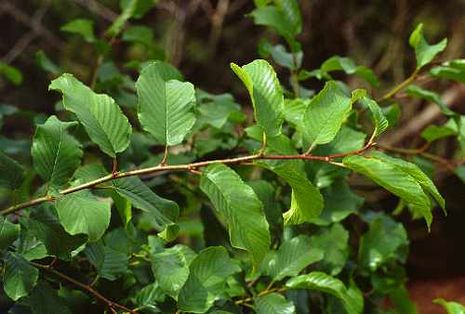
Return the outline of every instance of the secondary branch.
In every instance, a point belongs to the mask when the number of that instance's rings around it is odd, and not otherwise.
[[[47,265],[43,265],[35,262],[30,262],[33,266],[37,268],[48,272],[76,286],[92,295],[96,299],[104,304],[115,313],[116,313],[115,309],[119,309],[132,314],[136,313],[136,311],[130,309],[125,306],[110,300],[101,294],[90,286],[80,282],[73,278],[72,278],[65,274],[58,271]]]
[[[216,160],[201,161],[187,164],[177,165],[165,165],[161,164],[157,166],[132,170],[124,172],[116,172],[86,183],[65,189],[59,192],[60,195],[67,195],[79,191],[93,188],[98,185],[110,181],[133,176],[139,176],[151,174],[164,171],[166,172],[183,171],[191,172],[204,167],[214,164],[245,164],[257,160],[312,160],[326,162],[337,165],[341,165],[333,160],[351,155],[361,154],[375,145],[371,140],[365,146],[360,149],[350,152],[333,154],[325,156],[321,156],[308,154],[292,155],[264,155],[261,153],[239,157]],[[26,208],[46,202],[55,200],[50,196],[45,196],[15,205],[0,211],[0,214],[5,215],[15,212],[21,209]]]

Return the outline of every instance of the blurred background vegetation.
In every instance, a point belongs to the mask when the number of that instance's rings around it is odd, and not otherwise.
[[[30,147],[27,138],[31,138],[37,113],[48,115],[54,111],[57,96],[47,91],[48,82],[61,70],[74,74],[90,86],[98,75],[100,82],[112,84],[112,73],[119,71],[133,78],[137,77],[137,63],[152,59],[167,60],[180,69],[187,79],[203,90],[214,93],[231,92],[245,108],[249,105],[246,92],[229,68],[229,62],[244,64],[260,56],[259,49],[262,37],[277,42],[277,36],[256,25],[246,16],[254,7],[252,0],[161,0],[140,19],[130,21],[123,36],[98,52],[92,43],[104,37],[104,32],[118,16],[120,9],[120,0],[0,0],[0,72],[10,72],[10,80],[0,77],[0,103],[22,108],[21,114],[1,119],[9,113],[0,111],[0,125],[3,125],[0,140],[1,148],[14,153]],[[349,56],[357,63],[372,68],[381,80],[381,86],[374,93],[379,95],[408,76],[414,68],[414,55],[408,44],[408,36],[418,22],[424,23],[427,36],[433,43],[446,36],[450,42],[440,60],[448,60],[465,56],[465,0],[375,0],[371,1],[353,0],[301,0],[301,7],[305,28],[299,37],[304,53],[303,68],[311,71],[332,55]],[[438,295],[465,303],[465,259],[463,222],[465,222],[465,185],[449,171],[440,167],[435,176],[437,184],[448,202],[449,217],[436,216],[431,234],[426,233],[422,222],[401,217],[408,229],[411,242],[411,252],[407,267],[410,280],[409,287],[413,298],[419,302],[421,313],[434,313],[437,308],[430,302]],[[427,125],[442,122],[439,110],[425,102],[409,99],[402,93],[397,96],[403,113],[399,126],[383,139],[391,146],[412,147],[419,145],[413,140]],[[437,83],[429,88],[441,93],[445,102],[454,107],[455,111],[465,114],[465,91],[463,86]],[[396,200],[384,192],[360,186],[359,190],[373,207],[384,207],[389,210],[395,207]],[[96,36],[89,34],[85,41],[61,27],[69,21],[76,18],[92,20]],[[453,143],[445,141],[437,150],[446,158],[454,151]],[[129,95],[119,95],[119,103],[130,106],[133,100]],[[309,89],[321,88],[321,81],[305,81]],[[99,56],[106,49],[114,63],[107,62]],[[360,82],[350,77],[349,85],[358,86]],[[4,71],[10,66],[14,67],[20,73]],[[277,66],[278,75],[286,73]]]

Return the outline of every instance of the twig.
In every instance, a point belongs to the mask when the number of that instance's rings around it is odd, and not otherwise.
[[[125,306],[110,300],[101,294],[90,286],[80,282],[73,278],[69,277],[69,276],[54,269],[47,265],[43,265],[38,263],[32,262],[28,262],[32,265],[37,268],[48,272],[78,287],[92,295],[94,298],[103,303],[113,312],[116,313],[115,309],[119,309],[129,313],[134,314],[138,312],[130,309]]]
[[[50,5],[50,1],[45,1],[41,7],[37,10],[31,18],[28,17],[31,29],[28,33],[24,34],[13,46],[9,51],[2,59],[6,63],[12,63],[26,48],[36,37],[40,35],[40,31],[41,22],[48,10]],[[0,8],[9,13],[13,16],[15,16],[14,11],[15,13],[17,9],[21,17],[24,18],[24,13],[13,6],[7,2],[1,4]]]
[[[382,145],[378,145],[378,147],[382,150],[400,154],[405,155],[418,155],[430,160],[440,163],[447,167],[449,170],[453,171],[455,168],[454,161],[449,160],[439,156],[426,152],[424,146],[417,149],[413,149],[393,147],[386,146]]]
[[[118,162],[116,157],[112,159],[112,174],[116,174],[118,171]]]
[[[282,287],[280,288],[266,289],[257,294],[257,297],[263,296],[276,292],[283,292],[287,290],[287,287]],[[244,305],[253,300],[253,297],[246,297],[248,298],[241,299],[234,302],[237,305]]]
[[[419,69],[415,69],[409,77],[408,77],[403,81],[397,85],[377,100],[379,102],[387,100],[391,98],[399,92],[409,85],[415,80],[419,73]]]
[[[210,34],[209,41],[210,54],[213,55],[216,51],[222,30],[225,17],[227,13],[229,5],[229,0],[219,0],[215,10],[210,17],[212,26]],[[201,2],[204,3],[206,2]]]
[[[164,151],[163,155],[162,160],[161,160],[159,165],[163,166],[167,165],[168,156],[169,154],[168,145],[165,145]]]
[[[30,31],[22,36],[13,46],[8,52],[2,59],[5,63],[9,64],[13,62],[18,56],[22,54],[22,53],[37,36],[37,34],[32,31]]]
[[[29,27],[33,31],[37,34],[43,37],[48,41],[54,46],[60,46],[61,42],[55,35],[42,25],[39,21],[35,20],[19,9],[8,1],[0,1],[0,10],[2,10],[14,18],[19,22]],[[47,2],[44,3],[47,5]]]
[[[441,111],[437,105],[433,103],[428,104],[424,110],[415,114],[415,118],[410,120],[402,127],[392,132],[383,138],[383,143],[390,144],[388,145],[396,146],[410,136],[419,132],[426,126],[431,123],[436,119],[442,115]],[[465,86],[461,85],[454,85],[443,93],[442,98],[443,102],[449,107],[452,107],[462,100],[465,95]]]
[[[74,2],[84,7],[94,14],[98,15],[103,18],[110,22],[112,22],[118,18],[118,14],[114,12],[97,1],[95,0],[71,0]]]
[[[69,194],[79,191],[96,187],[97,185],[114,180],[134,176],[140,176],[162,172],[184,171],[191,172],[194,170],[214,164],[242,164],[257,160],[312,160],[326,162],[341,166],[342,164],[337,163],[333,160],[348,156],[362,154],[376,144],[368,142],[365,146],[360,149],[350,152],[333,154],[325,156],[321,156],[308,154],[294,155],[267,155],[257,154],[233,158],[217,160],[212,160],[196,162],[188,164],[174,165],[162,165],[123,172],[116,172],[86,183],[60,191],[59,194],[63,196]],[[0,214],[5,215],[18,211],[18,210],[54,200],[51,196],[45,196],[12,206],[8,208],[1,210]]]

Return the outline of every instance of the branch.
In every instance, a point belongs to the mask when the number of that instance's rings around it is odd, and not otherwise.
[[[275,292],[277,293],[280,293],[285,291],[289,288],[285,287],[275,288],[271,288],[269,285],[266,289],[257,294],[257,298],[258,297],[264,296]],[[246,297],[248,298],[241,299],[234,302],[234,304],[239,305],[246,305],[247,303],[248,302],[253,301],[254,298],[252,297]]]
[[[402,127],[395,130],[383,137],[383,142],[392,146],[396,146],[400,143],[404,141],[409,137],[421,131],[425,127],[430,124],[436,119],[442,115],[441,111],[437,105],[433,103],[429,103],[425,108],[425,109],[420,112],[415,113],[415,118],[410,120]],[[462,102],[465,96],[465,86],[457,84],[443,92],[442,99],[445,104],[449,107],[453,107]]]
[[[105,19],[110,22],[112,22],[118,18],[118,14],[113,11],[95,0],[71,0],[74,2],[84,7],[91,12]]]
[[[412,74],[403,81],[394,87],[380,98],[376,100],[379,102],[387,100],[391,98],[397,94],[399,92],[412,83],[417,77],[419,73],[419,69],[415,69]]]
[[[31,23],[32,29],[31,27],[31,31],[22,36],[13,46],[7,54],[2,58],[4,62],[8,63],[12,63],[27,47],[39,34],[39,29],[38,25],[40,25],[43,18],[47,12],[51,3],[49,1],[45,1],[41,7],[36,11],[32,17]],[[9,13],[12,9],[14,13],[16,9],[13,6],[9,7],[8,1],[2,5],[2,9]],[[14,14],[10,13],[11,14],[14,16]]]
[[[378,145],[378,147],[382,150],[400,154],[405,155],[418,155],[430,160],[441,164],[445,166],[448,170],[452,171],[456,168],[456,164],[453,160],[449,160],[437,155],[432,154],[425,151],[427,147],[428,146],[421,147],[417,149],[413,149],[393,147],[386,146],[382,145]]]
[[[48,42],[54,46],[60,46],[61,42],[56,36],[40,23],[40,18],[39,20],[32,18],[12,4],[8,1],[0,1],[0,10],[5,12],[14,18],[19,22],[27,26],[35,33],[44,37]],[[47,2],[45,2],[45,6],[48,6]]]
[[[128,308],[122,305],[110,300],[101,294],[90,286],[80,282],[54,269],[49,265],[43,265],[38,263],[32,262],[28,262],[32,265],[37,268],[48,272],[76,286],[92,295],[96,299],[107,306],[112,312],[116,313],[115,309],[119,309],[132,314],[137,313],[137,311]]]
[[[350,152],[333,154],[325,156],[321,156],[308,154],[294,155],[264,155],[261,153],[239,157],[226,159],[202,161],[188,164],[176,165],[160,165],[153,167],[132,170],[124,172],[116,172],[86,183],[60,191],[58,195],[67,195],[79,191],[93,188],[100,184],[114,180],[134,176],[139,176],[152,174],[160,172],[170,172],[179,171],[194,172],[199,168],[205,167],[214,164],[246,164],[256,160],[309,160],[320,161],[330,163],[339,166],[343,165],[334,161],[336,159],[345,157],[351,155],[356,155],[361,154],[368,150],[376,144],[370,140],[365,146],[360,149]],[[55,198],[51,196],[45,196],[15,205],[0,211],[0,214],[5,215],[15,212],[21,209],[26,208],[49,201],[53,201]]]

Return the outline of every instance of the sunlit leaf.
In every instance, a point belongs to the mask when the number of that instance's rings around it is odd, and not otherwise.
[[[343,282],[338,279],[321,272],[311,272],[310,274],[294,277],[287,281],[286,286],[292,289],[308,289],[330,294],[334,296],[342,301],[348,314],[361,314],[363,311],[363,300],[362,296],[347,289]]]
[[[305,113],[303,123],[303,130],[306,141],[308,142],[311,148],[317,145],[329,143],[333,140],[340,129],[344,121],[347,117],[352,107],[352,100],[341,88],[336,81],[330,81],[325,84],[325,86],[311,101]]]
[[[183,311],[197,313],[203,313],[211,307],[216,298],[218,298],[224,289],[227,277],[241,270],[238,264],[230,258],[224,247],[208,247],[200,252],[193,260],[189,267],[189,277],[181,290],[179,296],[179,306]]]
[[[13,253],[8,253],[5,259],[3,281],[4,292],[14,301],[15,301],[29,294],[36,284],[38,279],[39,271],[20,255]]]
[[[157,281],[160,288],[171,296],[176,297],[188,278],[189,274],[189,266],[196,254],[189,248],[183,245],[176,245],[157,253],[152,255],[151,259],[152,271]]]
[[[94,33],[94,23],[92,20],[84,19],[76,19],[67,23],[61,27],[61,30],[67,32],[75,34],[77,34],[83,37],[85,41],[92,43],[96,40]]]
[[[402,224],[396,222],[391,218],[385,215],[379,214],[381,215],[373,215],[368,217],[369,221],[369,230],[360,238],[359,259],[361,267],[374,272],[383,265],[387,265],[391,262],[396,261],[404,261],[406,257],[408,241],[406,231]]]
[[[195,123],[195,116],[192,111],[195,104],[195,91],[193,85],[187,82],[180,82],[178,72],[168,65],[160,62],[156,62],[149,65],[143,69],[136,84],[139,101],[138,108],[138,116],[141,123],[145,130],[155,137],[161,144],[170,146],[181,143]]]
[[[438,304],[442,306],[447,312],[447,314],[464,314],[465,312],[465,306],[457,302],[451,301],[447,301],[441,298],[439,298],[432,301],[436,304]]]
[[[263,261],[262,268],[265,274],[270,276],[274,281],[278,281],[286,277],[290,277],[298,275],[305,267],[322,259],[324,255],[322,248],[312,244],[311,240],[308,236],[300,235],[284,242],[277,251],[270,251],[265,260]]]
[[[216,164],[208,167],[204,170],[201,179],[200,187],[204,193],[208,196],[216,209],[225,220],[229,232],[231,244],[235,247],[247,250],[251,255],[255,265],[259,264],[269,249],[270,241],[269,226],[266,220],[263,210],[263,205],[258,198],[251,187],[244,183],[240,177],[231,169],[221,164]]]
[[[417,69],[421,68],[432,61],[437,54],[443,51],[446,47],[447,43],[447,39],[442,39],[439,43],[431,45],[427,42],[423,35],[423,24],[420,23],[415,29],[412,33],[409,38],[409,43],[412,48],[414,48],[417,62]]]
[[[90,241],[96,241],[101,237],[109,225],[111,212],[111,207],[109,201],[99,199],[93,195],[88,191],[82,191],[63,196],[58,198],[55,203],[58,216],[60,222],[68,234],[74,235],[82,233],[88,235]]]
[[[51,186],[55,188],[59,187],[67,183],[76,169],[80,164],[83,153],[79,142],[68,133],[68,129],[72,126],[78,124],[75,122],[63,122],[58,120],[56,116],[52,116],[43,124],[38,126],[34,138],[31,151],[35,169],[44,180]]]
[[[272,293],[264,296],[258,297],[255,300],[256,312],[259,314],[291,314],[296,313],[294,304],[290,301],[289,301],[283,296],[277,293]]]
[[[284,100],[282,91],[276,73],[266,60],[256,60],[241,67],[233,63],[231,64],[231,68],[242,81],[249,93],[254,109],[254,114],[256,122],[263,130],[268,137],[273,137],[281,134],[281,127],[284,117],[283,113],[284,105]]]
[[[65,109],[75,113],[79,120],[83,125],[92,141],[98,145],[102,151],[111,157],[116,157],[116,154],[122,152],[128,147],[132,130],[127,118],[112,98],[104,94],[97,94],[70,74],[64,74],[51,82],[48,89],[60,91],[63,95],[63,102]]]

